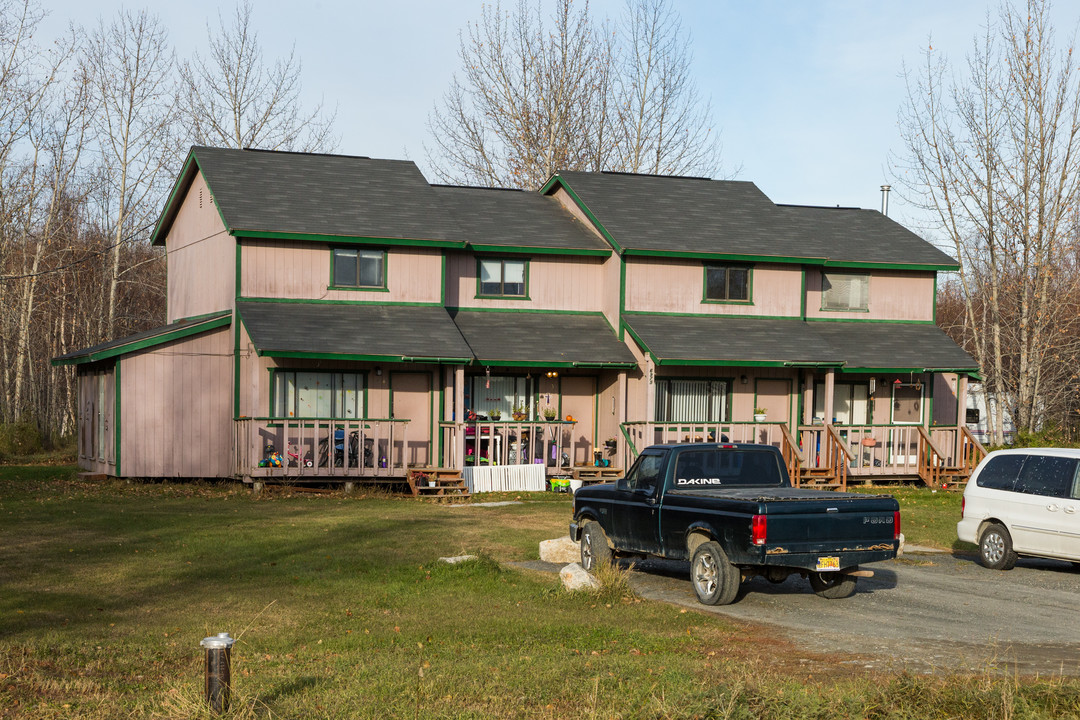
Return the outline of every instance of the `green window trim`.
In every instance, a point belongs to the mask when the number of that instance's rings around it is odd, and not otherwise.
[[[820,309],[821,312],[838,312],[869,313],[870,273],[846,272],[828,271],[824,270],[821,272]],[[851,278],[865,278],[866,282],[865,301],[865,305],[861,307],[826,307],[826,294],[827,290],[825,286],[828,276],[832,276],[836,278],[844,277]]]
[[[653,422],[665,424],[691,424],[731,422],[734,378],[727,376],[707,376],[657,375],[654,379],[654,391],[656,395],[654,405]],[[668,384],[674,381],[712,383],[717,382],[723,384],[721,414],[720,419],[664,420],[660,419],[661,411],[659,393],[662,384]],[[667,392],[670,398],[672,392],[669,385]]]
[[[476,299],[530,300],[529,291],[529,280],[530,262],[528,258],[496,257],[476,257]],[[508,263],[518,264],[522,265],[522,293],[515,294],[483,292],[482,269],[484,263],[495,263],[499,263],[499,279],[498,283],[503,289],[507,285],[519,284],[506,281],[506,269]]]
[[[753,265],[738,263],[716,262],[705,262],[703,266],[702,303],[707,304],[739,305],[750,306],[754,305],[753,298]],[[722,298],[709,296],[709,277],[710,271],[717,271],[722,269],[725,274],[724,286],[726,295],[731,295],[730,289],[732,285],[732,273],[739,271],[745,271],[746,275],[745,284],[745,298],[738,298],[726,297]]]
[[[329,370],[316,367],[305,366],[301,367],[267,367],[270,375],[268,405],[268,417],[302,420],[341,419],[367,419],[370,384],[370,370]],[[313,374],[329,376],[357,376],[360,381],[360,387],[356,388],[358,404],[357,410],[360,414],[355,417],[342,413],[336,415],[332,412],[328,415],[303,415],[289,414],[288,408],[284,408],[284,413],[279,415],[277,406],[279,401],[287,403],[287,398],[279,397],[279,380],[284,383],[283,377],[290,374],[295,377],[301,374]],[[343,393],[348,389],[343,386],[341,388],[331,387],[331,401],[345,400],[346,396],[336,397],[337,393]],[[297,402],[298,396],[293,396],[293,401]],[[298,388],[293,392],[299,392]]]
[[[327,289],[334,290],[339,290],[369,292],[389,292],[387,281],[388,271],[388,254],[385,248],[366,248],[354,246],[331,246],[330,281]],[[354,255],[356,259],[355,284],[342,283],[336,282],[338,269],[338,255],[347,253]],[[376,283],[362,284],[363,268],[362,257],[366,256],[369,261],[378,253],[379,277]]]

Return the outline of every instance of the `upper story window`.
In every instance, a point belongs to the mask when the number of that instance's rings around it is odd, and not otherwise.
[[[705,266],[705,290],[704,301],[733,302],[746,302],[750,300],[750,267],[743,265],[711,264]]]
[[[386,287],[385,272],[385,251],[353,248],[333,248],[332,253],[332,283],[334,287],[370,289],[382,289]]]
[[[822,310],[845,311],[868,311],[869,281],[869,275],[863,274],[824,272],[822,276]]]
[[[512,297],[525,298],[527,294],[527,276],[528,260],[494,259],[480,259],[479,263],[478,296]]]

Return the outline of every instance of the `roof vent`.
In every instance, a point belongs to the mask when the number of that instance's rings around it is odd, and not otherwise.
[[[882,205],[881,212],[884,216],[888,216],[888,202],[889,194],[891,190],[891,186],[886,184],[887,185],[881,185],[882,201],[881,200]]]

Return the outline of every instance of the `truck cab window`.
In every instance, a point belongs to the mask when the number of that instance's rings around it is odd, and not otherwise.
[[[641,455],[627,476],[626,481],[626,488],[631,491],[650,495],[654,493],[659,481],[660,473],[664,465],[665,453],[647,453]]]

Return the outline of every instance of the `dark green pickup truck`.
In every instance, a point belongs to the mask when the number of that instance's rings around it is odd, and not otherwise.
[[[590,572],[599,564],[611,562],[613,556],[655,556],[690,561],[691,581],[702,604],[727,604],[734,600],[742,580],[759,574],[776,583],[795,573],[808,578],[816,594],[828,598],[844,598],[854,594],[857,577],[873,575],[859,565],[895,558],[900,542],[899,505],[893,497],[792,488],[781,453],[769,445],[697,443],[646,447],[625,477],[614,482],[582,488],[575,493],[570,536],[581,544],[581,563]]]

